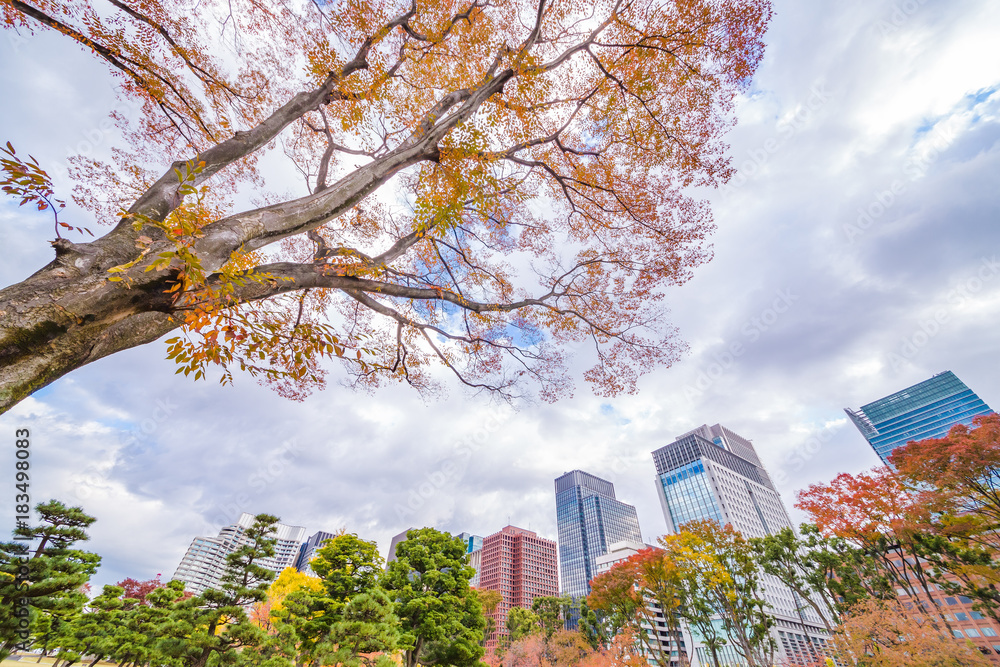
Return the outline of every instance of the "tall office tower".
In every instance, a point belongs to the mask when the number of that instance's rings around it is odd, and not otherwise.
[[[466,552],[468,556],[469,565],[474,568],[475,574],[468,584],[472,587],[479,588],[479,576],[481,564],[482,549],[484,538],[480,536],[465,532],[463,532],[455,536],[463,540],[466,546]]]
[[[595,559],[605,554],[610,544],[623,541],[642,543],[641,534],[635,508],[616,499],[613,483],[575,469],[556,479],[555,484],[561,593],[578,600],[590,594],[590,582],[596,574]],[[573,615],[567,622],[567,628],[576,628],[577,618]]]
[[[315,556],[318,549],[322,548],[324,542],[337,536],[335,534],[323,531],[318,531],[302,544],[294,567],[300,572],[311,576],[315,576],[315,574],[310,566],[310,562]]]
[[[946,371],[915,385],[863,406],[857,411],[845,409],[848,415],[881,459],[888,464],[888,458],[894,449],[904,446],[909,442],[945,436],[953,425],[959,424],[970,425],[975,417],[989,414],[993,412],[985,402],[950,371]]]
[[[745,537],[762,537],[792,525],[781,499],[761,463],[751,442],[719,424],[710,427],[703,425],[652,453],[657,473],[657,487],[668,529],[676,533],[687,521],[712,519],[723,525],[730,524]],[[761,575],[764,597],[771,606],[770,613],[776,618],[775,637],[784,659],[791,664],[809,664],[815,656],[810,655],[810,638],[813,646],[825,646],[827,634],[821,620],[808,604],[773,576]],[[704,647],[696,647],[699,659],[708,660]]]
[[[557,547],[554,541],[539,537],[535,532],[511,526],[507,526],[500,531],[483,539],[480,568],[479,589],[499,591],[503,598],[491,615],[495,623],[494,630],[486,640],[486,648],[495,649],[501,637],[507,636],[506,622],[509,610],[513,607],[530,608],[534,598],[559,595],[557,571]]]
[[[244,532],[254,524],[254,514],[242,513],[237,523],[223,528],[217,537],[195,537],[171,579],[185,582],[185,589],[195,594],[199,594],[210,588],[218,588],[226,567],[226,557],[241,546],[249,544]],[[259,561],[260,565],[277,573],[288,567],[294,567],[298,557],[305,533],[305,527],[276,524],[274,536],[277,540],[274,556]]]

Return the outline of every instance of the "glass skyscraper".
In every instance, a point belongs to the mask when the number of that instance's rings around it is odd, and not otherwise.
[[[886,463],[893,450],[910,442],[945,436],[953,425],[959,424],[970,425],[976,416],[987,415],[993,412],[983,400],[949,370],[917,384],[863,406],[857,411],[846,409],[848,415],[881,459]]]
[[[784,505],[750,441],[717,423],[713,426],[703,425],[652,453],[657,473],[657,486],[669,533],[679,532],[684,524],[693,520],[713,520],[722,525],[730,524],[745,537],[763,537],[792,526]],[[822,647],[828,638],[821,620],[808,604],[774,577],[762,574],[763,593],[775,618],[774,638],[786,663],[796,665],[815,664],[818,657],[810,647]],[[704,646],[695,645],[700,664],[712,664]],[[727,647],[723,657],[732,664],[745,664]]]
[[[641,534],[635,508],[616,499],[613,483],[575,469],[556,479],[555,484],[561,593],[579,600],[590,593],[590,580],[597,574],[595,559],[607,553],[609,545],[622,541],[641,542]],[[575,619],[570,619],[570,627],[575,626]]]
[[[484,537],[465,532],[463,532],[455,536],[463,540],[466,545],[466,552],[470,554],[478,550],[482,549]]]
[[[301,545],[298,557],[295,566],[298,571],[311,576],[316,576],[310,565],[311,560],[316,556],[316,552],[323,546],[326,541],[335,538],[336,534],[324,531],[318,531]]]

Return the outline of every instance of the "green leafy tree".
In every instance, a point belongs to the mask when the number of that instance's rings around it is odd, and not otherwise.
[[[580,615],[578,623],[579,631],[587,642],[595,651],[606,647],[615,634],[605,614],[591,609],[585,599],[580,601],[579,610]]]
[[[534,599],[532,603],[532,611],[538,616],[547,644],[558,630],[563,629],[567,618],[572,607],[572,599],[568,596],[557,597],[553,596],[542,596]]]
[[[125,609],[126,599],[123,599],[124,589],[119,586],[105,585],[101,593],[88,603],[83,613],[77,615],[70,623],[61,646],[71,648],[78,656],[86,655],[93,656],[88,667],[93,667],[100,659],[110,656],[118,647],[117,631],[123,624],[126,614]],[[127,602],[134,602],[130,597]]]
[[[393,603],[385,592],[374,587],[368,591],[355,595],[344,606],[339,618],[333,625],[326,639],[319,647],[318,656],[322,665],[341,665],[348,667],[363,665],[367,667],[389,667],[396,664],[389,654],[398,644],[400,638],[399,620],[393,613]]]
[[[360,539],[357,535],[344,533],[331,539],[317,553],[310,566],[320,578],[320,590],[299,589],[288,594],[283,603],[283,608],[274,612],[281,652],[298,663],[318,661],[325,665],[346,665],[371,664],[388,659],[385,654],[394,650],[399,640],[398,620],[393,612],[394,603],[380,587],[383,563],[375,543]],[[376,659],[369,654],[381,654]]]
[[[50,651],[54,657],[53,666],[65,660],[70,663],[78,661],[79,656],[66,649],[76,644],[70,628],[79,616],[79,608],[67,606],[54,611],[44,610],[33,610],[32,629],[32,634],[34,645],[42,650],[42,655],[49,655]],[[73,597],[80,596],[80,607],[85,597],[77,593]]]
[[[75,544],[89,539],[86,530],[96,519],[88,515],[79,507],[68,507],[55,499],[37,504],[35,510],[40,522],[35,526],[20,526],[13,534],[30,540],[0,543],[0,650],[0,658],[7,656],[18,642],[18,610],[23,608],[19,601],[26,600],[31,610],[59,619],[52,631],[57,630],[61,622],[78,613],[86,599],[79,591],[94,573],[101,561],[98,555],[74,548]],[[26,568],[26,575],[19,580],[18,573],[21,568]]]
[[[695,538],[690,544],[693,550],[715,562],[729,577],[715,577],[701,591],[702,603],[720,616],[727,639],[751,667],[766,667],[772,665],[776,645],[770,631],[775,622],[764,596],[757,563],[750,543],[730,525],[720,526],[716,521],[691,521],[681,526],[681,532],[691,534]],[[686,604],[700,596],[692,596]]]
[[[180,581],[170,581],[163,587],[157,588],[145,594],[142,604],[138,598],[127,597],[127,591],[122,599],[126,612],[123,617],[123,623],[116,632],[117,648],[109,657],[124,666],[128,664],[141,665],[148,663],[177,665],[182,661],[173,654],[183,650],[185,632],[190,631],[191,602],[195,597],[184,590],[184,583]]]
[[[55,635],[52,630],[52,617],[47,615],[35,612],[31,616],[30,623],[31,641],[34,649],[40,650],[40,656],[36,662],[40,662],[42,658],[48,655],[52,639]]]
[[[507,625],[508,641],[512,643],[534,634],[541,634],[543,630],[541,619],[536,613],[529,609],[518,607],[512,607],[508,612]]]
[[[379,554],[376,543],[362,540],[355,534],[343,534],[331,539],[320,549],[311,564],[312,569],[321,580],[327,597],[340,603],[344,604],[357,594],[369,591],[375,588],[383,572],[383,560]]]
[[[396,614],[400,620],[404,667],[415,667],[419,665],[447,665],[455,667],[477,667],[485,651],[481,645],[486,624],[479,598],[468,584],[475,572],[467,563],[466,548],[462,540],[431,528],[408,530],[407,540],[397,546],[396,559],[389,564],[383,585],[396,604]]]
[[[885,599],[892,595],[888,583],[871,554],[853,546],[838,536],[823,536],[815,525],[806,523],[800,526],[800,537],[790,528],[785,528],[777,533],[761,538],[750,539],[762,572],[776,577],[792,590],[819,615],[828,630],[832,633],[846,611],[861,602],[870,598]]]

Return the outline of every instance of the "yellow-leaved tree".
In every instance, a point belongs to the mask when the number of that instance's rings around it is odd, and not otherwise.
[[[321,579],[298,571],[295,567],[289,566],[280,573],[271,584],[268,590],[267,599],[253,605],[250,616],[253,622],[266,631],[272,631],[271,614],[282,609],[284,600],[290,593],[300,590],[315,592],[320,592],[323,588]]]

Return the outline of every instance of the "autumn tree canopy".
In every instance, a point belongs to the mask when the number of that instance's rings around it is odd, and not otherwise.
[[[533,382],[547,401],[571,392],[564,361],[580,344],[596,351],[596,363],[584,376],[601,395],[633,390],[639,373],[676,359],[683,347],[664,317],[666,288],[686,282],[693,268],[711,258],[706,239],[713,227],[710,210],[692,189],[722,185],[731,173],[722,136],[733,123],[733,98],[748,83],[763,53],[762,38],[771,14],[769,0],[397,0],[259,3],[252,0],[0,0],[5,28],[21,31],[56,30],[105,63],[124,97],[139,106],[138,118],[115,115],[127,142],[110,163],[74,159],[75,192],[56,192],[44,170],[12,136],[2,161],[4,190],[53,217],[55,259],[21,282],[0,291],[0,412],[81,365],[179,330],[167,350],[183,371],[199,377],[218,364],[225,382],[242,369],[296,398],[324,383],[323,358],[339,357],[364,386],[399,379],[422,389],[434,386],[432,368],[442,364],[467,385],[515,398]],[[272,193],[266,184],[289,173],[263,157],[282,151],[301,180],[298,193]],[[97,225],[60,205],[71,195]],[[98,225],[111,229],[93,240],[79,231]]]
[[[890,457],[902,477],[915,489],[934,491],[922,493],[920,501],[929,505],[935,512],[948,514],[976,524],[973,528],[978,529],[984,542],[994,549],[1000,549],[997,531],[1000,526],[1000,416],[995,413],[974,418],[972,428],[962,424],[953,425],[946,437],[921,441],[896,449]]]

